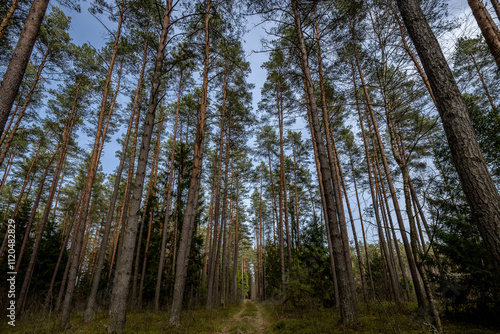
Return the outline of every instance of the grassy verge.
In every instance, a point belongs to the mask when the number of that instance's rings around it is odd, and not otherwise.
[[[339,310],[321,308],[321,307],[305,310],[292,310],[275,303],[268,302],[263,304],[270,323],[267,329],[268,333],[312,334],[321,333],[394,333],[401,334],[408,333],[435,333],[434,329],[429,321],[417,316],[416,311],[416,305],[410,304],[396,308],[393,304],[360,305],[357,323],[347,326],[341,324]],[[482,328],[469,324],[452,322],[443,317],[443,328],[445,333],[480,334],[491,334],[499,332],[493,329]]]
[[[203,308],[191,310],[183,312],[182,319],[182,325],[178,327],[170,325],[168,321],[169,317],[168,312],[163,312],[155,313],[151,311],[137,312],[128,312],[125,333],[174,333],[178,334],[193,333],[207,334],[221,331],[223,327],[223,322],[232,317],[240,308],[240,306],[232,306],[225,308],[221,308],[210,311],[207,311]],[[54,314],[46,315],[28,315],[17,321],[15,327],[10,326],[5,322],[0,323],[0,333],[32,333],[36,334],[69,333],[107,333],[107,327],[109,323],[109,318],[106,312],[98,312],[93,321],[87,324],[83,324],[83,313],[76,313],[71,316],[71,327],[68,331],[64,332],[58,329],[59,319],[59,315]]]

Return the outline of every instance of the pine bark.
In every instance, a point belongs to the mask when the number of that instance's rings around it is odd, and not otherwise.
[[[113,192],[109,205],[106,217],[104,229],[101,243],[97,257],[96,264],[96,269],[93,276],[93,281],[84,316],[84,323],[91,321],[94,313],[98,289],[108,243],[112,223],[117,199],[122,176],[123,167],[125,162],[128,145],[134,119],[139,111],[138,105],[139,95],[142,93],[143,81],[147,57],[147,52],[148,36],[149,26],[146,30],[146,39],[144,45],[144,50],[141,71],[138,82],[128,126],[121,152],[119,165],[116,174]]]
[[[8,66],[0,86],[0,138],[2,135],[13,104],[18,92],[30,58],[33,48],[35,42],[41,26],[47,7],[50,0],[34,0],[31,7],[15,48]]]
[[[176,113],[173,134],[172,150],[170,160],[168,182],[166,200],[166,209],[162,232],[162,240],[156,285],[155,291],[154,308],[155,313],[159,310],[159,306],[161,287],[161,282],[165,263],[165,259],[167,239],[168,229],[170,218],[170,212],[172,195],[172,191],[174,175],[174,167],[176,144],[178,122],[182,89],[183,73],[181,69],[179,80],[177,101],[176,108]]]
[[[17,307],[16,311],[17,315],[21,314],[26,300],[32,275],[36,261],[36,259],[43,235],[43,230],[39,225],[39,230],[37,234],[30,259],[19,295],[17,302]],[[16,265],[16,272],[18,271],[20,265],[31,227],[38,206],[45,181],[48,171],[53,160],[59,151],[60,145],[58,145],[46,166],[44,173],[40,181],[40,187],[35,200],[26,231]]]
[[[236,178],[236,213],[234,233],[234,246],[233,261],[233,265],[231,293],[231,298],[233,303],[237,303],[237,273],[236,269],[238,264],[239,237],[239,181],[237,175]]]
[[[0,42],[5,34],[5,33],[9,24],[9,22],[13,15],[17,7],[19,0],[12,0],[11,4],[9,7],[0,24]]]
[[[117,86],[110,105],[106,119],[104,119],[114,64],[117,54],[123,10],[121,12],[117,33],[114,44],[114,50],[108,71],[100,110],[95,139],[87,173],[82,191],[83,197],[80,215],[78,219],[80,220],[78,228],[76,229],[75,242],[72,246],[73,253],[70,257],[67,289],[62,306],[62,311],[60,321],[60,327],[64,329],[69,329],[70,316],[74,291],[76,287],[76,282],[80,264],[79,257],[83,252],[85,248],[83,242],[86,228],[89,209],[89,204],[92,194],[93,186],[98,167],[99,162],[106,136],[111,117],[119,90],[123,63],[121,63],[118,75]]]
[[[490,254],[498,275],[500,275],[500,196],[491,177],[475,136],[473,127],[468,114],[466,106],[437,40],[416,0],[398,0],[397,3],[408,31],[422,62],[433,91],[436,97],[438,110],[440,110],[442,123],[450,146],[453,161],[457,171],[468,202],[471,207],[477,226]],[[500,60],[496,63],[500,65]]]
[[[500,21],[500,4],[498,0],[491,0],[492,5],[496,13],[498,21],[499,19]]]
[[[10,146],[15,137],[17,130],[19,127],[22,119],[28,107],[36,87],[41,77],[41,75],[45,66],[49,52],[47,50],[43,56],[40,64],[38,68],[37,73],[33,82],[30,87],[30,89],[25,100],[14,125],[8,136],[5,140],[2,140],[2,144],[3,146],[2,151],[0,154],[0,168],[10,147]],[[7,133],[4,133],[2,137],[6,137]],[[15,114],[11,116],[14,118]],[[10,125],[8,128],[10,129]]]
[[[205,52],[200,112],[199,111],[194,148],[193,166],[185,212],[178,254],[177,255],[173,300],[170,319],[169,322],[175,325],[180,325],[180,319],[182,308],[182,304],[187,275],[188,260],[191,246],[192,236],[198,204],[198,200],[201,177],[206,122],[207,100],[209,61],[210,44],[209,35],[209,20],[211,0],[208,0],[205,16]]]
[[[216,173],[217,173],[214,190],[215,192],[213,236],[212,245],[209,258],[209,268],[208,285],[206,309],[210,309],[215,305],[218,286],[217,267],[218,269],[218,259],[219,259],[217,250],[220,248],[220,244],[222,237],[222,233],[219,233],[219,229],[222,230],[222,224],[220,216],[220,194],[222,170],[222,160],[224,144],[225,119],[226,114],[225,112],[227,77],[227,71],[224,69],[223,91],[222,111],[220,125],[219,153]],[[226,150],[226,157],[230,153]],[[224,181],[227,185],[227,176]],[[228,168],[228,166],[226,162],[226,172]]]
[[[312,142],[315,161],[316,171],[319,183],[319,188],[321,196],[321,200],[322,208],[321,213],[324,218],[329,253],[334,289],[335,307],[340,307],[340,301],[338,283],[337,275],[334,256],[333,252],[332,235],[330,231],[330,226],[328,218],[328,213],[326,207],[326,201],[321,172],[320,161],[319,163],[317,146],[314,136]],[[307,103],[308,117],[309,124],[311,135],[314,131],[312,125],[311,115],[310,108],[311,108],[309,103]],[[306,96],[307,102],[310,102],[307,94],[307,86],[305,78],[304,81],[304,89]],[[314,205],[313,208],[314,211]]]
[[[281,288],[282,292],[285,292],[286,274],[286,266],[284,248],[284,219],[286,224],[288,224],[287,219],[288,217],[286,213],[287,212],[286,207],[283,203],[284,184],[285,180],[284,181],[283,145],[282,135],[283,131],[282,110],[281,98],[280,98],[282,93],[281,84],[281,77],[278,79],[280,80],[276,91],[277,96],[278,116],[279,120],[280,136],[280,171],[279,190],[278,194],[279,208],[279,220],[278,229],[279,245],[280,257],[281,279]]]
[[[321,131],[317,105],[309,65],[307,52],[303,34],[302,33],[302,26],[296,0],[291,1],[298,37],[299,45],[300,59],[303,75],[306,82],[307,92],[313,131],[312,136],[316,143],[322,178],[323,187],[325,191],[326,209],[330,226],[330,232],[332,236],[332,243],[339,288],[340,306],[341,319],[343,323],[352,323],[356,321],[356,313],[357,309],[356,300],[349,281],[349,277],[346,260],[342,243],[339,227],[335,222],[333,218],[337,213],[335,210],[336,206],[331,179],[332,172],[329,165]]]
[[[426,309],[425,299],[420,285],[415,261],[412,255],[410,245],[406,236],[404,223],[392,179],[385,154],[384,148],[378,128],[370,97],[365,82],[359,58],[356,43],[354,47],[355,53],[355,58],[362,85],[363,91],[367,102],[369,114],[373,125],[379,149],[387,179],[388,184],[396,215],[396,216],[401,233],[401,238],[403,242],[413,280],[415,286],[415,290],[419,307],[422,311]],[[354,28],[351,22],[352,35],[354,35]]]
[[[165,54],[172,7],[172,0],[168,0],[165,9],[162,25],[162,29],[156,57],[151,85],[150,97],[143,130],[142,141],[138,158],[135,182],[133,189],[129,206],[129,213],[123,241],[122,249],[116,265],[116,272],[111,299],[110,312],[110,323],[108,329],[108,333],[122,333],[125,328],[127,300],[134,252],[138,221],[148,157],[153,130],[156,110],[159,99],[163,64]]]
[[[496,25],[488,11],[481,0],[468,0],[469,5],[484,38],[497,65],[500,70],[500,30]],[[401,7],[399,0],[398,0],[398,4],[407,28],[421,58],[421,52],[416,44],[414,34],[415,32],[407,24],[408,19],[403,12],[405,7]],[[411,4],[407,4],[406,8],[410,8]],[[414,13],[415,17],[419,17],[417,13]],[[424,68],[428,67],[424,63]],[[416,24],[416,19],[413,24]],[[431,47],[428,46],[430,51]]]

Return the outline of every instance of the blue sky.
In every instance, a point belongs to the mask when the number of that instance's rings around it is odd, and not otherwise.
[[[261,96],[260,92],[266,77],[265,71],[260,67],[268,58],[267,52],[260,52],[261,48],[261,39],[265,38],[266,34],[263,27],[266,25],[259,25],[261,19],[255,15],[247,18],[248,22],[247,27],[248,31],[243,38],[243,45],[247,58],[251,65],[251,72],[248,79],[248,83],[253,83],[256,87],[252,90],[254,111],[256,109]],[[81,2],[82,12],[78,13],[65,9],[66,14],[72,18],[71,23],[71,27],[69,32],[75,44],[80,45],[87,43],[92,45],[97,49],[104,46],[104,41],[109,38],[109,34],[104,26],[88,12],[89,2]],[[104,150],[101,159],[104,173],[112,173],[118,164],[118,159],[115,155],[116,151],[121,150],[121,146],[115,141],[119,136],[118,132],[110,142],[105,144]],[[94,139],[87,138],[82,134],[80,137],[81,146]],[[108,21],[105,18],[99,17],[105,24],[109,24],[108,28],[113,29],[116,24]]]

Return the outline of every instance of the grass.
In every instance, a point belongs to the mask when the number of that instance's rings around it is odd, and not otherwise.
[[[258,311],[256,306],[252,302],[248,302],[246,305],[246,309],[245,310],[241,315],[241,317],[256,317]]]
[[[168,321],[170,315],[166,312],[155,313],[151,311],[135,312],[128,312],[125,333],[174,333],[178,334],[191,333],[207,334],[221,331],[225,321],[233,316],[241,307],[237,305],[231,307],[215,309],[211,311],[207,311],[203,308],[196,309],[183,312],[181,321],[182,325],[178,327],[170,325]],[[16,321],[16,327],[12,327],[3,321],[0,325],[0,333],[31,333],[35,334],[76,333],[107,333],[107,327],[109,323],[107,312],[97,312],[93,321],[87,324],[83,324],[83,313],[79,312],[72,314],[70,323],[71,327],[68,331],[64,332],[58,328],[59,320],[59,314],[44,315],[40,314],[30,315]]]
[[[293,311],[274,303],[264,303],[264,310],[269,316],[270,322],[267,332],[272,333],[292,334],[325,333],[395,333],[399,334],[422,333],[434,333],[434,327],[426,320],[416,315],[416,305],[408,304],[397,308],[391,304],[387,303],[376,305],[360,305],[357,323],[350,325],[342,325],[338,310],[321,308],[312,308],[308,310]],[[496,329],[478,328],[478,326],[465,323],[456,323],[442,318],[444,333],[481,334],[488,334],[499,333]]]
[[[182,325],[178,327],[172,326],[168,323],[169,316],[167,312],[154,313],[150,311],[128,313],[125,333],[170,333],[181,334],[190,333],[197,334],[216,333],[224,330],[233,334],[245,334],[255,333],[258,325],[256,323],[258,312],[257,305],[261,310],[262,316],[265,320],[265,334],[278,333],[282,334],[353,333],[394,333],[401,334],[424,333],[433,333],[433,328],[428,320],[416,315],[416,304],[406,304],[401,307],[397,307],[390,303],[368,304],[360,304],[357,323],[347,326],[341,324],[339,310],[311,306],[306,309],[299,310],[284,306],[275,301],[253,302],[207,311],[203,308],[183,312]],[[16,323],[16,327],[9,326],[5,321],[0,324],[0,333],[63,333],[57,328],[59,319],[57,314],[45,315],[36,314],[28,315]],[[106,333],[107,326],[109,319],[106,312],[99,312],[91,323],[82,324],[82,313],[73,313],[71,319],[71,329],[64,333]],[[498,333],[498,330],[480,327],[469,323],[460,322],[442,317],[444,333],[473,334],[489,334]],[[239,317],[233,318],[242,308],[246,307]]]
[[[241,323],[234,326],[233,326],[229,329],[229,333],[232,334],[248,334],[255,333],[255,326],[251,325],[253,324],[245,323]]]

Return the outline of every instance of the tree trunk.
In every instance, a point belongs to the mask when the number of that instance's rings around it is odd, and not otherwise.
[[[319,24],[317,18],[317,12],[315,7],[316,38],[318,57],[318,69],[321,97],[322,112],[326,141],[327,154],[330,165],[330,170],[332,174],[333,190],[339,226],[344,249],[344,255],[346,258],[346,264],[349,277],[349,281],[351,284],[352,295],[355,299],[354,302],[357,303],[357,299],[351,257],[349,242],[346,224],[345,215],[343,204],[340,181],[339,180],[340,166],[335,162],[338,158],[336,153],[335,144],[330,126],[329,112],[326,100],[326,96],[323,77],[321,43],[319,32]]]
[[[283,220],[289,218],[284,216],[284,212],[287,212],[286,207],[283,203],[284,172],[283,153],[283,149],[282,134],[283,130],[282,113],[280,99],[281,89],[281,85],[279,84],[276,91],[277,95],[278,116],[279,120],[280,136],[280,176],[278,197],[279,205],[279,214],[278,233],[279,243],[280,257],[281,279],[281,290],[284,294],[285,290],[286,276],[286,269],[284,247],[284,224]],[[278,79],[281,80],[281,77]]]
[[[17,302],[17,307],[16,311],[17,315],[21,314],[25,303],[29,288],[30,282],[34,268],[38,251],[43,235],[43,230],[44,226],[39,225],[29,262]],[[43,175],[40,182],[39,190],[36,197],[28,223],[23,241],[16,265],[16,273],[19,269],[31,228],[31,226],[35,217],[45,181],[47,175],[50,167],[60,148],[60,144],[59,144],[47,164]]]
[[[146,37],[144,45],[144,50],[141,70],[138,82],[128,126],[121,152],[120,160],[115,179],[113,192],[107,213],[103,235],[96,262],[96,269],[93,276],[93,280],[89,297],[87,303],[86,310],[84,316],[84,323],[90,322],[94,313],[98,289],[107,248],[109,236],[114,215],[115,207],[119,191],[122,175],[123,167],[126,157],[130,135],[134,119],[140,111],[138,105],[139,96],[142,91],[144,75],[147,57],[147,52],[149,25],[146,29]]]
[[[426,309],[425,299],[421,288],[419,282],[418,274],[415,261],[411,253],[411,249],[405,232],[405,228],[398,201],[385,154],[384,148],[378,128],[369,93],[365,83],[363,74],[359,58],[356,43],[354,46],[355,58],[362,85],[363,91],[366,99],[369,112],[378,144],[384,170],[386,174],[387,180],[397,219],[406,253],[408,260],[410,269],[414,283],[417,300],[419,307],[422,311]],[[354,40],[354,26],[350,22],[353,36]]]
[[[9,24],[9,22],[13,15],[17,7],[19,0],[12,0],[12,2],[2,20],[0,24],[0,41],[2,40],[7,28]]]
[[[44,304],[44,310],[49,306],[52,300],[52,293],[54,288],[55,282],[60,265],[69,240],[75,219],[71,219],[70,225],[68,228],[68,232],[66,233],[64,241],[61,248],[51,280],[48,292],[47,292]],[[75,213],[76,213],[81,202],[81,196],[75,209]],[[65,282],[64,278],[62,285],[61,290],[63,290]],[[67,276],[67,272],[65,269],[65,273]]]
[[[211,0],[208,0],[205,16],[205,50],[202,91],[201,92],[201,101],[194,147],[193,167],[184,217],[184,222],[182,228],[179,250],[177,257],[173,301],[170,319],[170,323],[176,325],[180,325],[180,319],[182,308],[183,297],[187,275],[188,260],[191,247],[192,236],[198,204],[199,190],[200,186],[206,123],[207,98],[208,86],[209,58],[210,47],[209,38],[209,20]]]
[[[297,176],[297,166],[295,153],[295,149],[293,147],[293,153],[292,151],[293,156],[294,180],[294,189],[295,195],[294,193],[295,207],[295,220],[297,231],[297,247],[300,248],[300,221],[299,216],[300,210],[298,201],[298,197]]]
[[[361,207],[358,192],[356,180],[353,160],[351,151],[349,149],[349,155],[352,174],[356,198],[362,233],[363,238],[363,242],[368,272],[370,281],[370,285],[374,295],[375,291],[374,284],[372,274],[370,262],[370,258],[368,252],[367,244]],[[356,94],[356,104],[359,109],[358,98]],[[357,89],[354,90],[357,92]]]
[[[149,219],[148,230],[143,260],[142,265],[142,272],[140,277],[140,281],[138,293],[138,301],[137,303],[140,309],[142,309],[142,300],[144,281],[146,273],[147,259],[149,248],[150,239],[151,237],[152,223],[154,212],[153,207],[151,207]],[[161,138],[161,134],[163,126],[163,115],[161,115],[161,119],[157,135],[157,139],[155,147],[153,162],[153,169],[152,173],[154,177],[153,186],[153,196],[155,196],[156,189],[158,168],[159,156],[159,151]]]
[[[29,104],[32,96],[38,83],[46,63],[48,55],[48,51],[46,51],[43,56],[42,60],[38,68],[37,73],[26,98],[12,130],[10,132],[9,136],[6,140],[2,140],[2,145],[4,145],[0,154],[0,167],[3,162],[18,129],[22,119]],[[4,132],[3,137],[4,137],[8,134]]]
[[[220,129],[219,152],[216,172],[217,174],[214,190],[215,192],[214,215],[213,237],[211,251],[210,249],[209,264],[208,289],[206,309],[210,309],[215,305],[216,301],[218,278],[216,274],[218,265],[218,261],[217,244],[220,248],[220,244],[222,237],[222,233],[219,234],[219,226],[222,231],[222,225],[220,217],[220,193],[222,169],[222,160],[224,139],[225,121],[225,108],[226,98],[227,76],[226,68],[224,71],[223,88],[222,115],[221,113]],[[229,168],[226,160],[226,171]],[[226,158],[230,152],[226,151]],[[227,185],[227,176],[225,182]]]
[[[488,11],[481,0],[468,0],[469,5],[484,38],[497,65],[500,70],[500,30],[496,25]],[[403,11],[409,8],[414,4],[407,4],[406,7],[402,7],[399,0],[398,0],[398,4],[407,28],[421,58],[423,58],[414,36],[416,32],[412,27],[408,26],[408,17]],[[429,68],[425,64],[425,60],[421,60],[424,64],[424,68]],[[418,17],[418,13],[413,13],[414,17]],[[418,25],[416,20],[413,23],[414,26]],[[421,38],[427,38],[422,33]],[[428,52],[432,52],[430,47]]]
[[[321,169],[320,163],[318,157],[317,145],[315,140],[312,140],[315,163],[321,197],[322,208],[321,212],[324,217],[327,240],[333,281],[334,289],[335,307],[340,307],[340,300],[338,282],[334,256],[333,250],[332,235],[330,231],[330,227],[328,217],[325,194],[322,178]],[[310,105],[308,102],[306,106],[308,110],[308,118],[311,135],[314,132],[311,118]],[[309,100],[307,93],[307,84],[304,78],[304,87],[307,103]]]
[[[70,316],[73,296],[76,285],[79,263],[78,259],[80,254],[83,254],[83,239],[84,237],[90,200],[92,193],[93,186],[106,136],[107,131],[119,90],[123,63],[121,63],[118,75],[116,90],[111,102],[106,120],[104,120],[104,116],[107,104],[107,99],[110,86],[114,63],[116,58],[118,47],[123,10],[123,3],[114,44],[114,50],[108,71],[99,116],[93,149],[87,173],[82,191],[83,193],[83,198],[79,220],[81,221],[76,231],[75,243],[71,246],[76,250],[72,255],[69,262],[70,268],[68,276],[68,283],[66,292],[62,306],[62,311],[60,321],[60,328],[69,329]]]
[[[441,118],[451,151],[454,164],[459,175],[463,190],[472,209],[476,224],[491,256],[491,259],[500,277],[500,196],[487,167],[475,136],[473,127],[464,102],[449,67],[437,41],[423,13],[416,0],[397,1],[397,2],[406,26],[424,66],[425,70],[438,103],[438,108],[441,112]],[[500,59],[496,63],[500,65]]]
[[[154,308],[155,313],[159,310],[159,306],[161,287],[161,283],[165,262],[165,258],[167,238],[171,204],[173,180],[174,178],[174,167],[177,132],[180,105],[182,88],[183,73],[181,69],[179,80],[177,101],[176,108],[176,113],[173,134],[172,151],[170,161],[168,181],[166,200],[166,209],[162,232],[162,240],[156,285],[155,291]]]
[[[18,211],[20,206],[23,201],[23,197],[25,190],[26,187],[30,180],[30,178],[31,172],[34,167],[37,160],[38,155],[42,145],[40,144],[38,147],[34,157],[30,166],[26,174],[26,176],[22,186],[12,214],[11,217],[12,220],[15,220]],[[7,241],[9,234],[5,233],[0,250],[0,262],[1,260],[4,252],[7,245]],[[34,177],[34,174],[31,180],[32,181]]]
[[[239,238],[239,184],[238,176],[236,176],[236,212],[234,234],[235,237],[234,242],[233,265],[231,293],[231,298],[233,303],[237,303],[237,273],[236,269],[238,264],[238,260]]]
[[[498,0],[491,0],[492,5],[496,13],[498,21],[499,19],[500,21],[500,4]]]
[[[306,82],[307,92],[313,131],[312,138],[316,143],[322,178],[323,187],[325,191],[326,209],[330,226],[330,232],[332,236],[332,243],[338,281],[339,286],[341,319],[343,323],[351,323],[356,321],[356,309],[357,311],[356,299],[352,290],[347,269],[347,265],[339,229],[333,218],[337,215],[335,209],[339,203],[335,203],[335,197],[331,181],[331,175],[332,175],[328,161],[321,131],[313,85],[312,78],[309,67],[307,51],[302,31],[301,21],[297,6],[296,0],[292,0],[292,5],[296,27],[298,35],[300,58],[303,75]]]
[[[362,262],[361,253],[357,237],[354,221],[346,188],[343,175],[341,171],[340,164],[337,160],[340,179],[345,196],[346,203],[350,220],[356,252],[358,265],[358,269],[360,273],[361,282],[362,286],[363,299],[366,304],[368,302],[368,298],[366,282],[364,270]]]
[[[154,124],[155,114],[159,98],[161,78],[163,73],[162,67],[167,41],[167,34],[170,23],[170,17],[172,9],[172,0],[168,0],[166,6],[163,19],[161,35],[155,62],[151,86],[151,90],[142,138],[142,143],[139,154],[135,182],[129,206],[130,211],[124,237],[123,246],[117,263],[110,308],[110,323],[108,329],[108,333],[122,333],[125,327],[127,299],[129,290],[130,278],[131,269],[137,231],[138,219],[145,176],[150,145]]]
[[[0,137],[1,137],[14,101],[16,97],[28,64],[36,38],[39,32],[48,4],[50,0],[34,0],[31,7],[6,71],[0,86]]]
[[[473,62],[475,68],[477,72],[481,82],[486,95],[493,110],[494,111],[496,112],[497,117],[499,117],[499,112],[496,107],[493,101],[493,99],[485,82],[484,79],[483,75],[474,57],[471,52],[470,56]]]

